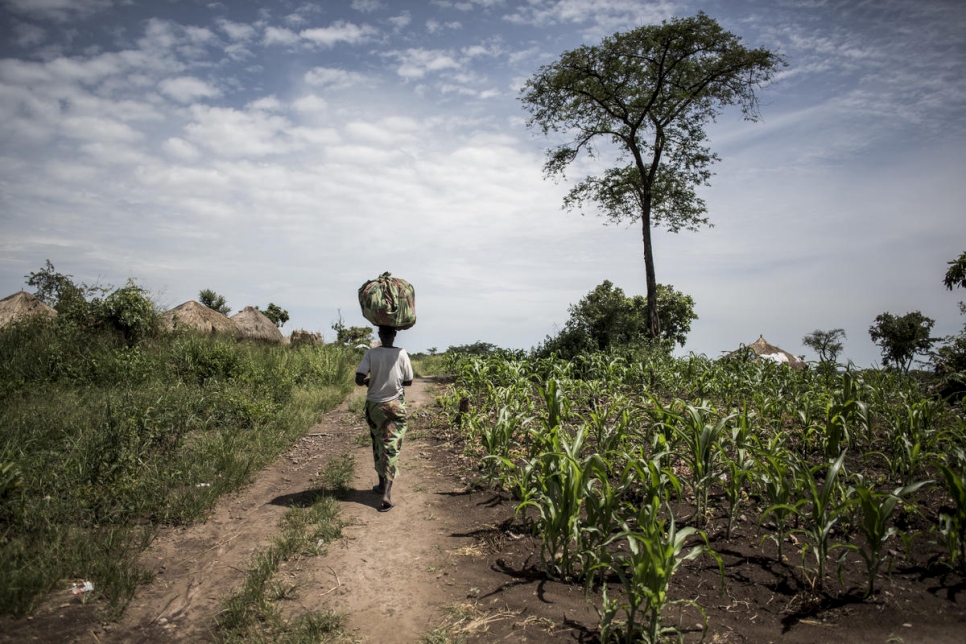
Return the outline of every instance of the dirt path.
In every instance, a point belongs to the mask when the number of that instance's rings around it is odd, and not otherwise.
[[[290,451],[258,475],[256,482],[219,504],[205,523],[163,534],[147,551],[142,561],[157,574],[155,581],[139,592],[120,622],[105,633],[104,642],[147,641],[197,641],[214,639],[213,621],[228,591],[239,586],[255,551],[266,548],[278,533],[278,519],[303,495],[318,487],[316,477],[329,458],[349,452],[356,457],[355,482],[341,505],[341,518],[349,523],[343,541],[330,545],[328,556],[282,566],[279,577],[297,587],[293,609],[332,609],[348,614],[350,626],[365,642],[414,641],[441,619],[443,608],[453,595],[431,575],[414,573],[444,566],[446,555],[455,545],[447,535],[438,488],[453,485],[434,477],[417,440],[404,445],[401,461],[402,473],[396,485],[396,508],[384,514],[376,511],[379,497],[370,491],[376,479],[371,464],[371,450],[359,436],[369,436],[363,419],[342,406],[318,423]],[[412,417],[433,400],[426,380],[417,380],[407,394],[407,406]]]

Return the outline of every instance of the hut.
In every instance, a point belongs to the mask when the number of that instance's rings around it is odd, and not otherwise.
[[[162,314],[161,318],[162,326],[169,331],[179,328],[185,328],[205,333],[222,334],[237,337],[241,335],[239,327],[228,317],[193,300],[190,300]]]
[[[292,346],[304,345],[315,346],[319,346],[323,344],[323,338],[321,333],[314,332],[310,332],[306,330],[299,329],[293,331],[290,337],[290,342]]]
[[[780,364],[785,364],[793,369],[800,370],[806,368],[806,363],[799,357],[776,346],[769,343],[761,335],[756,341],[748,345],[743,346],[737,350],[729,353],[724,357],[728,359],[736,359],[743,356],[750,357],[749,352],[755,356],[750,359],[757,361],[758,360],[768,360]]]
[[[256,307],[247,306],[242,310],[229,318],[240,329],[241,337],[269,342],[280,343],[284,341],[284,336],[275,324]]]
[[[38,315],[50,317],[57,317],[57,311],[30,293],[20,291],[0,300],[0,327],[4,327],[25,319]]]

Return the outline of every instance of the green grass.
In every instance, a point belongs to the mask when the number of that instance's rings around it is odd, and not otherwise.
[[[220,496],[249,482],[254,474],[286,449],[328,410],[339,404],[350,390],[355,356],[339,347],[291,347],[254,344],[188,334],[163,335],[130,347],[110,334],[47,323],[20,324],[0,332],[0,614],[28,614],[47,591],[75,577],[92,580],[99,600],[106,600],[108,619],[118,616],[146,576],[135,560],[160,525],[187,524],[201,518]]]
[[[438,354],[434,355],[423,355],[413,356],[412,361],[413,368],[417,377],[428,377],[446,375],[451,374],[452,364],[452,360],[444,354]]]
[[[244,585],[226,600],[217,621],[218,633],[224,642],[288,642],[295,644],[339,641],[344,638],[344,616],[330,612],[305,613],[290,621],[284,620],[278,606],[279,602],[293,598],[297,593],[297,588],[284,586],[273,579],[282,563],[297,557],[322,555],[327,544],[340,537],[343,524],[338,518],[338,506],[335,496],[347,489],[352,479],[355,463],[352,455],[346,454],[332,460],[322,472],[320,477],[324,486],[307,507],[292,507],[280,521],[280,533],[271,546],[255,555],[250,565]]]

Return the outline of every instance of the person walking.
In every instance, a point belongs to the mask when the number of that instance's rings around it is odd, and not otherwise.
[[[379,326],[378,333],[381,345],[367,350],[356,370],[355,381],[357,386],[368,386],[365,408],[365,416],[370,429],[374,462],[379,481],[373,490],[383,496],[378,511],[385,512],[395,507],[391,497],[392,484],[397,472],[398,456],[406,430],[406,414],[403,388],[411,385],[414,376],[411,362],[405,349],[394,346],[396,329],[386,326]]]

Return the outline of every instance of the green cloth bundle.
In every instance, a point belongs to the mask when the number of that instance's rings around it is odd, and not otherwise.
[[[408,282],[402,279],[391,277],[390,272],[385,272],[376,279],[368,281],[359,288],[359,300],[363,315],[368,321],[377,326],[387,326],[400,330],[410,329],[416,323],[415,298],[415,292],[413,286]]]

